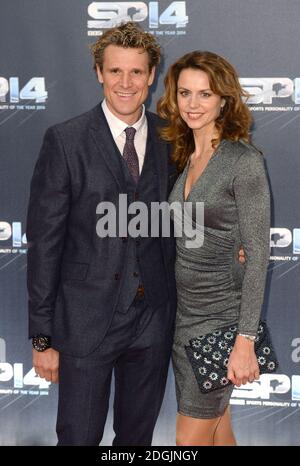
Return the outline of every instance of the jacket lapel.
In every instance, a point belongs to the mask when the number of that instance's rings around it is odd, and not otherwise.
[[[102,109],[101,104],[95,107],[91,123],[91,134],[99,153],[103,158],[106,164],[116,181],[121,191],[126,190],[123,168],[120,154],[112,135]],[[146,149],[146,156],[150,156],[155,158],[155,162],[157,169],[159,185],[159,195],[161,201],[167,200],[168,180],[168,153],[167,144],[160,139],[157,129],[157,119],[148,112],[146,112],[148,127],[148,133]]]
[[[168,174],[168,155],[167,144],[162,141],[159,137],[157,122],[157,120],[152,117],[151,113],[147,112],[146,113],[148,124],[148,130],[147,151],[151,149],[151,154],[155,159],[157,169],[159,185],[159,193],[160,201],[167,200]]]
[[[94,113],[91,125],[91,131],[92,137],[97,147],[99,154],[103,157],[108,168],[112,174],[116,181],[121,191],[125,190],[125,181],[122,163],[120,157],[120,153],[116,144],[113,138],[106,119],[102,109],[101,104],[94,108]]]

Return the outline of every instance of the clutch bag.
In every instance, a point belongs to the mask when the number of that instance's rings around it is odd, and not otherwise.
[[[234,345],[237,334],[237,325],[233,325],[216,330],[213,332],[193,338],[189,341],[189,345],[185,346],[185,350],[199,386],[201,393],[207,393],[226,386],[233,383],[227,377],[227,367],[230,354]],[[276,372],[278,366],[278,362],[271,340],[270,333],[265,321],[260,321],[255,344],[255,351],[259,366],[260,374]]]

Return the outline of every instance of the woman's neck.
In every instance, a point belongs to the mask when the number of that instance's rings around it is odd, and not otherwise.
[[[218,138],[216,131],[202,132],[198,132],[194,131],[194,135],[195,149],[194,153],[196,157],[200,157],[214,150],[212,146],[212,142],[211,141]]]

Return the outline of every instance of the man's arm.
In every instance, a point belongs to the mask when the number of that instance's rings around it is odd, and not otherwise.
[[[43,335],[51,337],[53,312],[55,304],[60,275],[61,260],[64,246],[68,214],[70,209],[70,180],[66,157],[62,144],[55,128],[50,128],[46,133],[37,163],[35,167],[31,184],[30,197],[27,218],[27,225],[26,232],[28,244],[27,267],[27,280],[29,300],[29,337],[31,338],[37,335]],[[51,349],[42,352],[34,351],[34,361],[41,360],[48,361],[43,371],[49,371],[49,355],[55,350]],[[40,368],[37,373],[41,373]]]

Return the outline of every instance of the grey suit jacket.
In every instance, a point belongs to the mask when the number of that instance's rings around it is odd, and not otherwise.
[[[119,193],[127,192],[120,157],[100,104],[88,112],[47,130],[37,163],[33,174],[27,220],[28,258],[29,326],[29,336],[40,334],[52,336],[53,347],[66,353],[82,356],[91,352],[101,341],[112,319],[122,282],[122,267],[127,244],[120,238],[98,238],[96,231],[97,216],[96,207],[100,201],[109,201],[117,205]],[[156,127],[162,123],[156,115],[146,111],[148,126],[147,148],[155,159],[159,181],[160,201],[166,201],[177,175],[176,169],[170,160],[168,145],[159,138]],[[159,283],[160,277],[154,277],[145,265],[145,284],[150,290],[160,286],[168,287],[171,312],[175,313],[176,299],[174,272],[175,247],[173,238],[161,238],[163,258],[168,279],[166,284]],[[141,238],[141,255],[146,265],[147,250]]]

